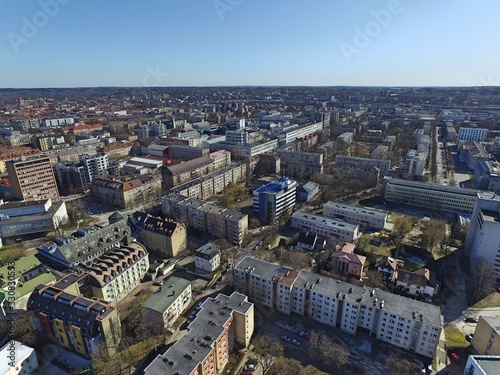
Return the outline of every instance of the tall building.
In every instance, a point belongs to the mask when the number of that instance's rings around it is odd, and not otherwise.
[[[257,189],[253,192],[253,210],[257,217],[264,222],[271,223],[285,212],[292,210],[296,202],[296,196],[297,182],[294,180],[288,179],[283,176],[275,181],[267,184]]]
[[[6,163],[8,174],[11,180],[14,196],[19,199],[26,201],[34,201],[51,199],[54,202],[60,199],[53,168],[48,157],[26,158],[21,156],[21,159],[16,161],[10,161]]]
[[[490,316],[480,316],[474,332],[472,343],[475,352],[481,355],[485,355],[500,356],[500,317],[492,315]]]
[[[457,146],[460,141],[485,141],[488,134],[488,129],[484,128],[478,128],[460,127],[459,130],[457,140]]]
[[[108,169],[109,167],[108,155],[104,154],[90,156],[88,155],[80,155],[80,162],[83,164],[88,184],[90,185],[91,182],[98,178],[109,175]]]
[[[480,192],[478,196],[471,219],[464,246],[466,254],[470,257],[472,262],[479,259],[483,259],[493,266],[499,278],[500,274],[500,197],[491,192]]]

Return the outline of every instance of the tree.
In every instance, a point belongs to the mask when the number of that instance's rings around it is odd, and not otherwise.
[[[435,245],[440,245],[444,241],[446,234],[446,225],[445,221],[432,219],[428,224],[424,230],[423,235],[424,242],[427,247],[431,252]]]
[[[420,371],[420,367],[417,362],[399,358],[390,357],[387,362],[387,366],[389,370],[389,375],[413,374],[418,374]]]
[[[349,351],[334,340],[326,335],[320,335],[313,330],[310,335],[309,342],[308,352],[311,357],[320,361],[324,366],[338,370],[342,369],[347,363],[349,359]]]
[[[399,215],[395,221],[394,224],[394,232],[403,237],[412,230],[413,226],[412,219],[410,216],[403,215]]]
[[[266,373],[266,375],[280,375],[284,374],[291,375],[306,375],[306,371],[299,361],[295,360],[296,359],[281,357],[277,357],[269,369]]]
[[[34,325],[34,312],[32,311],[17,310],[14,314],[15,314],[15,340],[32,347],[36,343],[37,339],[37,331]]]
[[[484,259],[481,258],[473,262],[472,267],[472,282],[470,283],[471,301],[470,305],[472,305],[486,297],[493,291],[496,284],[496,272],[494,268]]]
[[[254,348],[253,352],[257,355],[257,360],[261,365],[265,374],[271,367],[276,357],[283,357],[284,349],[282,345],[276,337],[269,336],[265,335],[260,335],[253,341]]]
[[[383,280],[382,273],[378,272],[374,270],[366,270],[365,273],[367,277],[364,281],[364,285],[372,288],[376,288],[380,289],[385,290],[385,284]]]

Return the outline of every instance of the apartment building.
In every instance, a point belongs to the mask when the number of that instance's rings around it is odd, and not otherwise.
[[[416,206],[430,210],[440,210],[466,214],[472,214],[477,198],[477,190],[419,182],[406,180],[394,179],[385,176],[383,183],[383,195],[385,200],[398,203]]]
[[[173,144],[168,147],[168,153],[169,157],[173,159],[188,160],[196,159],[201,157],[208,156],[209,152],[210,152],[208,148],[196,147],[191,147],[187,145],[179,145]]]
[[[290,226],[294,228],[299,229],[305,232],[309,231],[323,238],[327,238],[333,236],[344,242],[352,242],[360,236],[359,225],[347,222],[339,219],[331,218],[321,215],[313,214],[302,211],[296,211],[292,214]]]
[[[446,141],[449,142],[456,142],[457,137],[457,133],[452,121],[445,123],[445,131]]]
[[[412,272],[401,269],[395,270],[394,277],[396,287],[410,295],[418,297],[424,296],[423,297],[430,302],[433,296],[438,292],[439,286],[438,282],[437,282],[435,273],[426,268],[421,268]]]
[[[276,155],[281,158],[281,167],[286,169],[288,175],[300,177],[306,175],[311,175],[314,173],[323,173],[323,154],[319,153],[313,153],[301,152],[278,150]]]
[[[157,217],[138,211],[133,214],[129,221],[139,242],[140,242],[149,250],[171,257],[175,257],[181,252],[186,249],[187,241],[187,232],[185,224],[168,219]]]
[[[319,122],[315,123],[301,126],[291,127],[283,129],[275,128],[272,132],[277,136],[279,144],[286,144],[290,143],[294,141],[298,138],[302,138],[312,134],[323,129],[323,122]]]
[[[169,189],[176,186],[187,182],[193,179],[201,177],[209,173],[213,172],[213,160],[208,156],[205,156],[187,161],[186,162],[166,167],[163,172],[164,187]]]
[[[439,307],[387,292],[359,286],[306,271],[297,272],[280,266],[247,256],[234,269],[234,279],[236,290],[247,294],[251,300],[290,315],[294,313],[308,317],[326,325],[339,328],[344,332],[355,335],[359,329],[382,341],[427,357],[433,357],[439,339],[441,328],[441,315]]]
[[[162,179],[160,175],[153,175],[149,174],[140,176],[136,179],[130,180],[124,182],[113,177],[105,177],[94,180],[90,189],[92,196],[101,201],[113,204],[120,209],[127,209],[156,202],[160,197],[162,193]]]
[[[459,148],[460,152],[459,157],[459,161],[466,163],[466,164],[470,170],[474,170],[478,163],[484,161],[488,161],[492,159],[492,155],[488,152],[486,148],[481,142],[477,141],[464,141],[460,143]]]
[[[39,365],[35,349],[25,345],[20,342],[12,340],[7,342],[0,350],[0,375],[25,375],[35,373]]]
[[[170,189],[169,193],[174,193],[183,195],[187,197],[191,197],[201,199],[208,199],[214,195],[222,192],[226,188],[229,183],[241,181],[247,177],[249,168],[249,163],[237,162],[229,165],[216,171],[182,184]]]
[[[124,239],[131,234],[131,230],[127,223],[127,219],[123,219],[111,224],[103,227],[96,225],[88,227],[81,227],[70,236],[66,237],[62,236],[58,236],[52,241],[47,242],[37,248],[39,259],[47,266],[54,269],[70,269],[78,265],[90,263],[106,252],[112,249],[120,246],[121,241],[123,245],[128,240]]]
[[[268,223],[272,223],[284,213],[292,210],[296,202],[296,190],[298,185],[296,181],[283,176],[272,182],[260,187],[253,192],[253,203],[252,208],[256,216],[262,221]]]
[[[406,176],[411,177],[415,176],[418,177],[422,177],[424,173],[425,166],[427,158],[427,152],[422,152],[415,150],[408,150],[405,161],[404,170]]]
[[[483,161],[478,162],[474,170],[473,177],[473,184],[476,189],[483,190],[491,191],[497,194],[500,193],[500,164],[495,161]]]
[[[339,155],[337,155],[335,159],[335,166],[341,168],[350,168],[361,169],[365,170],[374,167],[380,169],[380,175],[385,176],[389,174],[390,168],[390,160],[382,160],[366,158],[354,157]]]
[[[460,127],[459,130],[457,138],[457,145],[462,141],[485,141],[488,135],[488,129],[484,128],[476,128],[464,127]]]
[[[331,218],[335,218],[360,225],[362,227],[382,230],[385,228],[389,214],[383,211],[359,206],[345,204],[333,201],[330,201],[323,205],[323,215]]]
[[[500,316],[484,316],[480,315],[474,333],[473,339],[471,344],[477,354],[484,355],[500,356]]]
[[[500,356],[486,355],[469,355],[465,366],[464,373],[466,375],[495,375],[500,373]]]
[[[6,163],[7,171],[11,182],[15,197],[21,200],[28,201],[34,201],[51,199],[54,202],[60,201],[59,194],[52,166],[48,157],[27,158],[22,155],[20,160],[16,161],[11,160]]]
[[[108,158],[121,158],[129,155],[131,151],[134,144],[133,142],[122,142],[118,143],[115,143],[109,144],[103,147],[103,150],[102,150],[104,154],[108,155]]]
[[[52,286],[37,285],[28,300],[28,309],[35,312],[35,326],[48,340],[86,357],[90,357],[101,346],[111,356],[116,352],[121,336],[120,322],[117,310],[110,306],[96,299],[91,299],[81,296],[78,285],[80,278],[74,274],[70,274]]]
[[[212,272],[218,269],[221,265],[221,251],[219,246],[213,243],[208,243],[198,248],[195,252],[195,265],[196,269],[206,272]]]
[[[464,245],[465,252],[470,258],[473,265],[475,261],[482,259],[494,267],[498,278],[500,275],[500,197],[491,192],[482,192],[477,194],[477,200],[470,221],[469,227]]]
[[[13,160],[18,160],[22,156],[28,157],[39,156],[41,152],[37,149],[33,149],[29,147],[21,147],[17,148],[7,147],[0,147],[0,173],[7,173],[6,162]]]
[[[226,238],[234,244],[241,244],[248,231],[248,215],[243,214],[238,211],[228,209],[224,209],[216,205],[195,198],[191,198],[178,194],[170,194],[162,198],[162,211],[168,217],[173,218],[190,226],[201,231],[210,233],[215,237],[222,238]]]
[[[144,375],[169,374],[215,375],[222,372],[228,362],[230,353],[236,348],[247,348],[254,330],[254,305],[248,302],[248,297],[239,293],[235,292],[228,296],[221,294],[214,298],[207,299],[203,304],[200,311],[194,321],[189,324],[187,333],[177,341],[163,354],[157,356],[144,370]]]
[[[273,140],[269,140],[251,144],[244,144],[228,142],[226,141],[210,144],[211,151],[220,150],[226,150],[230,152],[234,160],[242,159],[263,154],[269,154],[274,153],[278,146],[278,140],[274,139]]]
[[[192,298],[192,293],[191,282],[185,279],[177,277],[169,277],[164,283],[160,290],[147,299],[145,303],[142,305],[143,319],[146,324],[154,328],[162,327],[166,328],[172,325],[175,321],[182,313],[191,302]]]
[[[130,243],[111,249],[86,265],[78,265],[74,267],[77,271],[88,275],[88,282],[92,290],[92,295],[103,301],[109,302],[114,306],[133,291],[139,285],[149,269],[149,262],[148,253],[145,247],[141,244],[137,242],[130,242]]]

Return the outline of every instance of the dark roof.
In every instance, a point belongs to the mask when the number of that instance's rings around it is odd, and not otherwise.
[[[306,245],[313,246],[315,245],[317,238],[317,236],[318,235],[307,232],[306,233],[302,232],[299,235],[298,239],[298,243],[301,243]]]

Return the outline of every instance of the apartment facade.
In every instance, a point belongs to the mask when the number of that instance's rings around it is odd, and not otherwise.
[[[284,213],[292,210],[296,202],[296,190],[298,185],[296,181],[283,177],[281,177],[275,181],[267,184],[257,189],[253,193],[253,203],[252,208],[257,217],[262,221],[268,223],[272,223]]]
[[[10,160],[6,163],[7,171],[11,182],[15,197],[21,200],[28,201],[34,201],[50,199],[54,202],[58,202],[60,198],[54,173],[49,157],[26,158],[22,157],[17,161]]]
[[[485,141],[487,137],[488,133],[488,129],[484,128],[476,128],[464,127],[460,127],[459,130],[457,138],[457,146],[460,141]]]
[[[35,325],[38,331],[42,332],[47,339],[69,350],[74,351],[83,356],[89,357],[101,346],[107,351],[110,356],[114,354],[120,341],[120,322],[117,310],[107,304],[103,303],[96,299],[91,299],[80,296],[74,284],[78,279],[74,274],[70,274],[52,286],[37,285],[31,295],[28,302],[28,309],[35,312]]]
[[[221,252],[220,247],[213,243],[208,243],[198,248],[195,252],[195,268],[207,272],[212,272],[218,269],[221,265]]]
[[[487,355],[500,356],[500,328],[500,316],[484,316],[480,315],[478,320],[471,345],[477,353],[483,355]]]
[[[186,145],[177,145],[173,144],[168,147],[168,151],[169,157],[174,159],[189,160],[196,159],[201,157],[208,156],[209,152],[210,152],[208,148],[195,147],[191,147]]]
[[[207,299],[203,304],[200,311],[188,327],[188,332],[171,346],[165,353],[157,356],[144,370],[144,375],[169,374],[214,375],[221,373],[229,361],[229,354],[237,347],[248,348],[254,329],[254,305],[248,301],[248,297],[234,291],[229,297],[220,293],[217,297]]]
[[[469,189],[426,183],[406,180],[394,179],[385,177],[383,181],[383,193],[384,199],[388,201],[422,207],[430,210],[434,209],[459,213],[470,214],[473,212],[477,197],[478,190]]]
[[[0,375],[26,375],[35,373],[39,365],[35,349],[24,345],[20,342],[12,340],[8,342],[0,349],[0,357],[2,360],[0,363]]]
[[[165,187],[169,189],[176,186],[187,182],[193,179],[201,177],[209,173],[213,172],[213,160],[208,156],[205,156],[189,160],[185,162],[164,168],[163,177]]]
[[[340,219],[348,222],[355,223],[361,226],[379,230],[383,230],[386,225],[388,217],[388,213],[383,211],[359,206],[345,204],[333,201],[326,202],[323,207],[323,215],[327,217]]]
[[[306,271],[295,272],[284,267],[246,256],[234,269],[234,280],[237,291],[248,294],[250,299],[289,315],[294,313],[305,316],[327,325],[340,328],[344,332],[355,335],[359,329],[380,340],[427,357],[433,357],[439,339],[441,328],[441,315],[439,307],[383,291],[358,286]]]
[[[388,175],[390,170],[390,160],[379,160],[367,158],[354,157],[339,155],[337,155],[335,159],[335,166],[342,168],[349,168],[362,169],[364,170],[375,167],[380,169],[380,174],[383,176]]]
[[[347,222],[339,219],[331,218],[321,215],[313,214],[302,211],[296,211],[292,214],[290,226],[297,229],[307,232],[308,231],[324,238],[334,236],[340,240],[346,242],[352,242],[360,236],[359,225]]]

